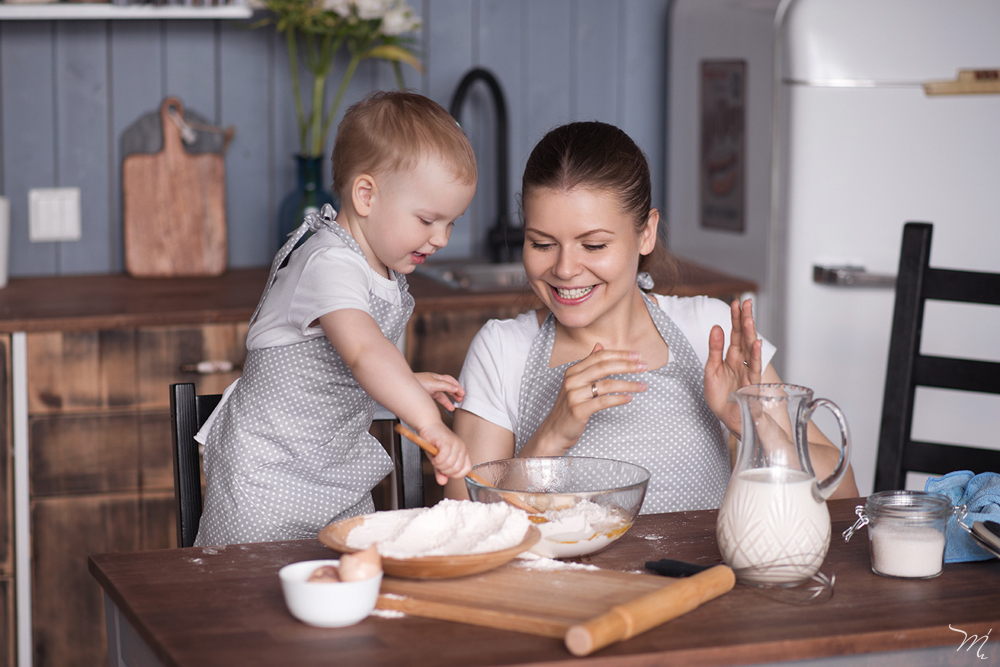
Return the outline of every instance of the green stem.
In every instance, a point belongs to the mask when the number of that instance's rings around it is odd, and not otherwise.
[[[350,61],[344,73],[333,103],[323,123],[319,145],[322,146],[328,133],[332,121],[336,114],[348,86],[362,58],[359,54],[353,53]]]
[[[398,90],[403,90],[405,87],[405,83],[402,72],[400,64],[398,61],[393,61],[392,66],[396,81]]]
[[[286,41],[289,53],[289,62],[291,73],[291,79],[294,95],[299,132],[300,151],[304,154],[306,147],[306,125],[303,107],[300,94],[298,53],[295,34],[295,30],[290,28],[286,34]]]
[[[311,128],[310,135],[312,142],[312,149],[308,156],[315,157],[320,156],[322,151],[323,143],[320,137],[320,131],[323,115],[323,106],[326,77],[326,72],[318,70],[314,72],[313,99],[313,107],[310,119]]]

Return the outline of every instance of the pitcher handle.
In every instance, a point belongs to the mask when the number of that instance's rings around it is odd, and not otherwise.
[[[807,435],[808,424],[814,411],[820,407],[825,407],[833,413],[839,425],[841,441],[841,449],[840,458],[832,473],[826,479],[817,482],[815,490],[823,500],[828,499],[839,485],[848,469],[851,451],[851,444],[848,426],[844,414],[838,406],[828,399],[820,398],[809,403],[807,408],[801,414],[799,424],[802,442],[808,444]]]

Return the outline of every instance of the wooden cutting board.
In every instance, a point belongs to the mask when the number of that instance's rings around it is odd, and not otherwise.
[[[605,570],[566,569],[562,570],[530,569],[514,562],[485,573],[456,579],[418,580],[384,577],[377,605],[379,609],[395,610],[418,616],[512,630],[562,639],[569,627],[605,613],[613,606],[627,602],[670,585],[676,580],[656,575],[637,574]]]
[[[190,154],[184,149],[179,128],[170,116],[170,108],[183,116],[183,108],[178,98],[165,98],[160,109],[164,148],[157,154],[131,154],[124,159],[122,168],[125,262],[127,273],[136,277],[212,276],[221,274],[226,270],[227,255],[224,158],[218,153]]]

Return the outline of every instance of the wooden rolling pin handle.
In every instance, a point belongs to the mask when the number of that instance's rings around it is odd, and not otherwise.
[[[567,631],[564,639],[568,650],[575,656],[585,656],[617,641],[626,640],[665,622],[678,617],[731,590],[735,584],[735,575],[727,565],[719,565],[689,577],[678,580],[658,590],[623,604],[614,606],[606,613],[581,624],[571,626]]]

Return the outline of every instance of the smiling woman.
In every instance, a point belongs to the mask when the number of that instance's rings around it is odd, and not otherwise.
[[[653,286],[642,268],[657,251],[659,212],[651,206],[649,169],[642,151],[623,131],[602,122],[563,125],[547,134],[530,154],[522,182],[525,237],[523,260],[529,283],[546,308],[511,320],[487,322],[472,343],[459,381],[467,392],[454,421],[456,433],[469,445],[473,463],[519,456],[588,456],[620,459],[647,468],[651,475],[643,513],[719,507],[730,477],[727,432],[740,435],[739,408],[726,402],[730,392],[748,384],[780,381],[769,362],[776,349],[757,337],[750,302],[727,304],[707,297],[667,297],[643,292]],[[818,474],[830,471],[840,453],[813,427],[809,437]],[[447,494],[461,498],[466,491],[458,480],[450,483]],[[838,490],[847,495],[857,495],[852,479]]]

